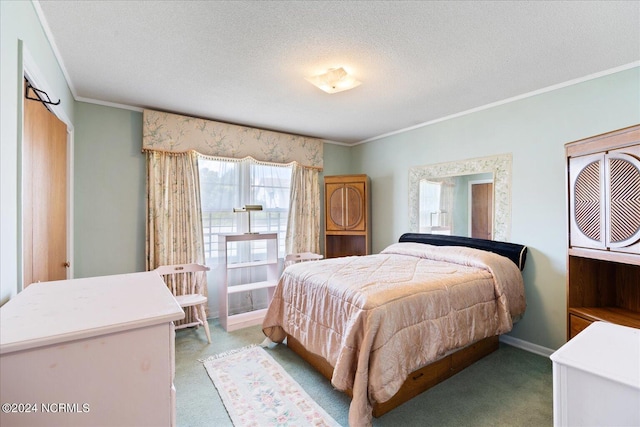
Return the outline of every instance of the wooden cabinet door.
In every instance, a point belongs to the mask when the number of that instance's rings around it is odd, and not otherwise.
[[[570,246],[599,249],[606,249],[605,234],[605,217],[604,152],[596,154],[570,158],[569,163],[569,174],[570,224]]]
[[[334,184],[326,184],[327,211],[326,209],[326,229],[329,231],[339,231],[343,230],[360,231],[365,231],[365,188],[364,183],[356,183]]]
[[[619,150],[571,158],[569,162],[571,232],[571,246],[598,249],[607,249],[618,252],[640,253],[640,148],[633,146]]]
[[[343,207],[344,199],[343,195],[344,185],[345,184],[331,183],[325,185],[326,209],[326,230],[331,231],[337,231],[344,230],[344,211]]]
[[[640,254],[640,145],[609,152],[605,157],[606,211],[607,221],[606,244],[613,251]]]

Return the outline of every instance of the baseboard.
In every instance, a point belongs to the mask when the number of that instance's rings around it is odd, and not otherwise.
[[[541,356],[548,357],[556,351],[539,345],[538,345],[516,338],[512,337],[508,335],[500,335],[500,341],[512,346]]]

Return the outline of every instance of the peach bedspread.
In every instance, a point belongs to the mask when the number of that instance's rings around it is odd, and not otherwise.
[[[372,402],[384,402],[395,394],[410,373],[442,357],[448,352],[487,337],[508,332],[525,310],[524,284],[520,271],[509,259],[492,253],[464,247],[446,247],[415,243],[395,243],[376,255],[338,258],[295,264],[284,270],[263,323],[263,331],[273,342],[281,342],[289,334],[296,338],[307,350],[323,357],[334,367],[332,385],[340,390],[352,389],[353,395],[349,413],[350,426],[370,425],[372,420]]]

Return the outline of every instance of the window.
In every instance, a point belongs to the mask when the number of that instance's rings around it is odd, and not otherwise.
[[[431,232],[432,227],[440,225],[440,205],[441,183],[437,182],[433,182],[426,180],[421,180],[419,183],[419,210],[420,214],[419,223],[419,232]]]
[[[288,217],[291,175],[291,166],[283,166],[259,164],[252,161],[230,161],[199,158],[199,165],[205,256],[207,264],[218,257],[217,233],[239,233],[248,232],[249,215],[251,215],[251,232],[278,232],[279,256],[284,257],[285,237]],[[239,208],[246,204],[257,204],[263,206],[263,211],[256,211],[249,213],[234,213],[232,208]]]

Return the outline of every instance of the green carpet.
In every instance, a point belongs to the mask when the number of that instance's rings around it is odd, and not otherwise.
[[[501,343],[500,349],[458,374],[381,417],[373,420],[374,426],[550,426],[553,422],[552,399],[552,365],[549,359]],[[264,337],[258,325],[229,333],[225,332],[215,320],[210,320],[212,344],[207,344],[203,329],[188,328],[176,331],[176,373],[174,382],[177,390],[177,426],[232,426],[231,422],[217,392],[199,359],[248,345],[261,343]],[[330,383],[284,345],[279,345],[268,351],[304,389],[338,422],[344,426],[348,426],[348,410],[350,399],[344,394],[333,389]]]

